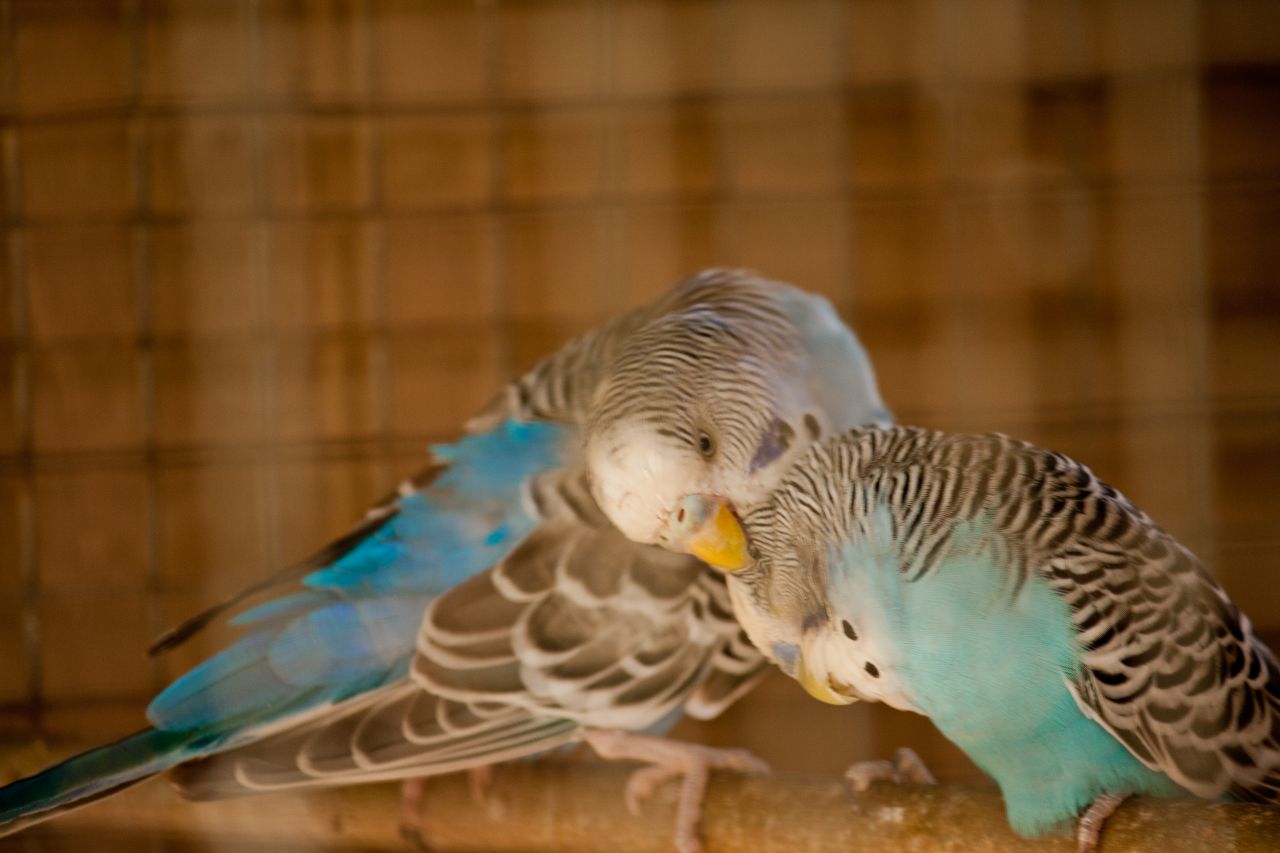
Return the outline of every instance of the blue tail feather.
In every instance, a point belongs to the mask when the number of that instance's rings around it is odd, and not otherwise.
[[[196,731],[167,731],[148,729],[115,742],[72,757],[36,775],[22,779],[0,789],[0,835],[4,835],[71,807],[101,798],[214,749],[225,738],[221,734]]]

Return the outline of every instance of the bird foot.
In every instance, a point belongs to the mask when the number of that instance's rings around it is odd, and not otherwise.
[[[426,851],[431,849],[423,837],[420,812],[422,800],[425,789],[425,777],[417,777],[404,780],[401,787],[399,836],[406,844],[417,850]]]
[[[421,812],[427,777],[416,777],[403,781],[401,791],[399,834],[402,840],[416,849],[424,851],[432,850],[423,835]],[[495,772],[492,764],[471,768],[467,772],[469,789],[473,799],[492,820],[502,817],[502,806],[490,795]]]
[[[1102,831],[1106,822],[1129,796],[1125,795],[1108,793],[1099,795],[1084,812],[1079,821],[1076,838],[1078,853],[1094,853],[1100,841]]]
[[[875,781],[889,781],[895,784],[913,783],[918,784],[937,784],[937,780],[916,753],[909,748],[903,747],[896,750],[894,760],[867,761],[854,764],[846,771],[845,775],[854,791],[860,793],[866,791]]]
[[[468,770],[468,786],[473,801],[481,807],[487,816],[492,820],[498,820],[505,817],[505,809],[501,800],[493,795],[492,789],[497,769],[495,765],[482,765]]]
[[[770,769],[767,764],[746,750],[736,749],[720,749],[616,730],[586,730],[582,739],[603,758],[642,761],[651,765],[637,770],[629,778],[624,795],[628,811],[639,816],[641,804],[666,780],[676,777],[683,777],[678,798],[674,842],[680,853],[700,853],[702,846],[699,833],[703,802],[710,769],[723,769],[749,773],[767,773]]]

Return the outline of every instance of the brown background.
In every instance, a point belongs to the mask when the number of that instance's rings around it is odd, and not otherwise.
[[[3,244],[0,313],[0,733],[103,738],[136,728],[146,698],[208,645],[153,662],[141,650],[163,628],[339,533],[507,378],[571,335],[706,265],[748,265],[830,296],[870,347],[887,398],[903,421],[948,428],[1005,430],[1082,458],[1201,554],[1262,628],[1280,630],[1280,6],[1271,0],[894,0],[467,2],[212,0],[208,2],[0,2]],[[783,768],[832,770],[912,741],[953,777],[973,772],[920,721],[882,709],[825,709],[778,676],[721,721],[680,733],[752,746]]]

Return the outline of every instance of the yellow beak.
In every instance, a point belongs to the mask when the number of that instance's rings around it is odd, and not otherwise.
[[[721,502],[717,510],[686,542],[689,552],[710,565],[728,572],[735,572],[743,568],[751,562],[746,546],[746,536],[737,518],[725,503]]]
[[[805,690],[814,698],[825,703],[835,705],[845,705],[852,704],[857,699],[834,691],[826,680],[816,678],[806,666],[802,657],[799,663],[798,672],[798,680]]]

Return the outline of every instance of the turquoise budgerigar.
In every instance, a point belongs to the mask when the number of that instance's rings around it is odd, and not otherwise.
[[[216,618],[242,628],[239,640],[173,682],[147,708],[150,728],[0,789],[0,835],[171,769],[182,793],[202,799],[309,786],[408,778],[484,766],[584,739],[605,757],[665,759],[652,739],[682,713],[711,718],[756,683],[765,665],[733,619],[723,578],[690,554],[707,552],[715,528],[692,530],[679,509],[689,494],[714,495],[733,508],[760,500],[813,439],[834,429],[887,419],[865,352],[824,299],[739,271],[708,271],[573,341],[505,388],[454,444],[434,448],[430,466],[372,509],[355,531],[163,637],[159,651],[178,644]],[[708,766],[761,767],[757,759],[686,744],[680,760],[634,780],[633,795],[668,775],[686,774],[676,842],[695,850],[698,797]]]
[[[854,430],[811,447],[768,501],[742,515],[751,560],[728,577],[735,613],[756,646],[818,699],[837,704],[871,699],[926,715],[1000,785],[1013,829],[1026,836],[1048,832],[1083,814],[1077,835],[1082,849],[1093,849],[1104,819],[1129,795],[1223,797],[1260,803],[1280,803],[1280,666],[1199,560],[1121,494],[1063,455],[1000,435],[951,435],[914,428]],[[701,512],[693,497],[688,514]]]

